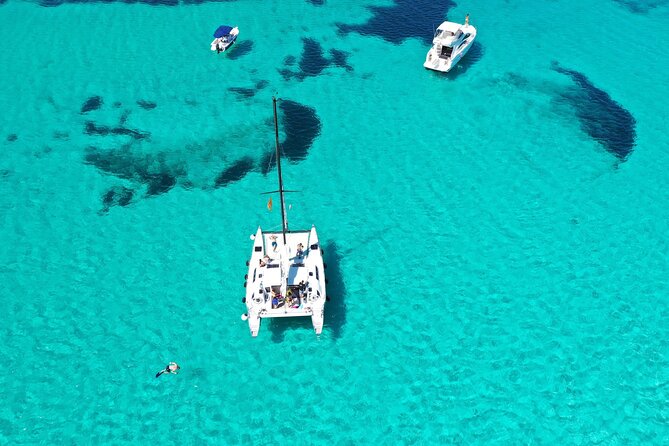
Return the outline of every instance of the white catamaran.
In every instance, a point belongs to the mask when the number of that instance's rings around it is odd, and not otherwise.
[[[251,257],[247,264],[249,268],[245,284],[246,290],[245,303],[248,311],[241,318],[248,321],[251,335],[257,337],[262,318],[310,316],[316,335],[322,332],[326,296],[325,265],[323,261],[323,252],[314,226],[309,230],[289,231],[284,196],[285,192],[282,179],[278,130],[276,98],[273,99],[276,156],[279,184],[279,189],[268,193],[279,193],[281,202],[282,228],[281,232],[264,232],[259,226],[255,235],[251,237],[254,241]],[[272,201],[267,203],[270,210]]]

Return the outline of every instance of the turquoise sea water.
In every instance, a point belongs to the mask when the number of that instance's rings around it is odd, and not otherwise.
[[[397,444],[537,444],[612,445],[669,443],[668,197],[669,4],[656,1],[468,1],[245,1],[168,5],[78,2],[48,5],[9,0],[0,6],[0,247],[1,444]],[[326,250],[330,296],[323,335],[316,338],[307,320],[265,321],[256,340],[240,318],[251,232],[280,227],[279,212],[268,212],[261,192],[276,188],[276,170],[267,171],[267,155],[273,148],[271,95],[282,97],[280,112],[287,188],[302,190],[289,196],[291,228],[317,226]],[[460,22],[468,12],[479,31],[477,47],[447,76],[422,68],[433,27],[446,18]],[[224,23],[240,26],[240,39],[229,53],[217,55],[209,50],[212,30]],[[153,377],[169,360],[181,363],[180,375]]]

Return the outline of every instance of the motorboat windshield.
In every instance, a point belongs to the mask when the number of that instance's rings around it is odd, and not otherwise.
[[[437,29],[435,33],[434,38],[443,38],[450,37],[454,36],[454,33],[451,31],[443,29]]]

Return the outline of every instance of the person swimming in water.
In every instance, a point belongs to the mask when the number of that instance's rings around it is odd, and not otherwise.
[[[178,374],[178,369],[179,371],[180,367],[177,363],[174,362],[170,362],[164,369],[158,372],[155,376],[157,378],[161,376],[161,375],[165,373],[174,374]]]

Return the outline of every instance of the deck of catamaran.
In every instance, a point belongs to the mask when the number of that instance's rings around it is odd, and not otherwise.
[[[252,336],[257,336],[261,318],[310,316],[316,333],[320,334],[322,329],[324,304],[326,299],[323,257],[316,230],[313,226],[309,231],[292,231],[285,234],[285,244],[282,232],[263,232],[260,227],[254,237],[254,246],[249,263],[249,272],[247,276],[245,301],[248,311],[247,315]]]

